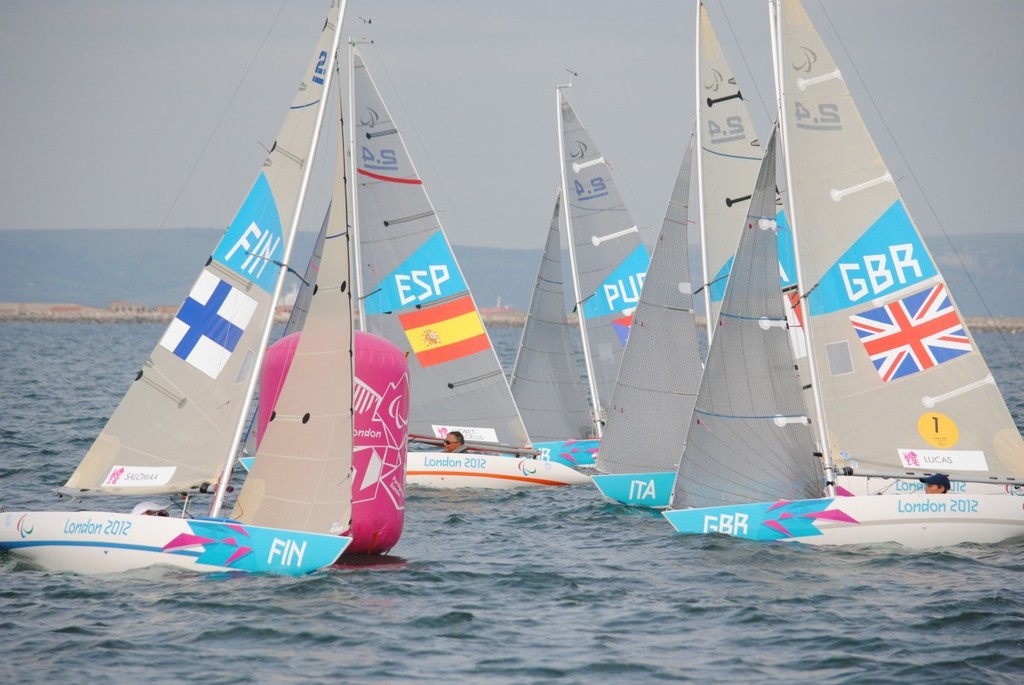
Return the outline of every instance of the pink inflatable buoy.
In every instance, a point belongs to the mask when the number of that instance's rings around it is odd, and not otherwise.
[[[357,331],[354,339],[355,355],[353,463],[354,469],[351,543],[343,554],[384,554],[398,542],[403,528],[406,472],[406,446],[409,406],[408,364],[401,350],[384,338]],[[295,333],[281,339],[269,348],[264,360],[257,420],[257,442],[261,439],[290,366],[301,333]]]

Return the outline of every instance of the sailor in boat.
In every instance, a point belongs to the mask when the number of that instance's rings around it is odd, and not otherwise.
[[[153,501],[142,501],[133,507],[131,515],[147,515],[154,516],[169,517],[169,504],[162,505]]]
[[[459,431],[450,431],[445,438],[443,450],[447,453],[461,453],[467,451],[463,434]]]
[[[925,478],[920,478],[919,481],[925,484],[925,494],[944,494],[948,493],[951,487],[950,480],[946,474],[937,473]]]

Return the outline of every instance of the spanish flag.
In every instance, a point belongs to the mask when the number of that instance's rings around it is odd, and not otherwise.
[[[423,367],[451,361],[478,352],[489,349],[489,341],[482,323],[470,296],[466,295],[456,300],[399,315],[399,319],[417,359]]]

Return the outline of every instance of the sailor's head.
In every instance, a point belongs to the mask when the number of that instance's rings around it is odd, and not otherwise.
[[[451,431],[446,434],[444,445],[444,452],[452,452],[460,448],[465,442],[463,434],[459,431]]]
[[[948,476],[940,473],[936,473],[925,478],[920,478],[919,481],[925,484],[925,492],[928,494],[944,494],[950,491],[951,485]]]

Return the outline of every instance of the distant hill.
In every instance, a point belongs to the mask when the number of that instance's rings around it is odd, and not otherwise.
[[[73,303],[105,308],[114,299],[148,305],[179,304],[221,234],[219,229],[189,228],[157,230],[101,230],[85,229],[0,231],[0,302]],[[1024,235],[991,234],[974,236],[953,236],[949,239],[927,240],[961,306],[969,316],[995,316],[1024,317],[1024,266],[1020,263],[1024,250]],[[456,255],[479,306],[507,305],[522,310],[527,310],[540,258],[540,250],[454,246]],[[310,233],[300,234],[295,249],[300,272],[316,236]],[[697,257],[694,253],[690,262],[696,265]]]

